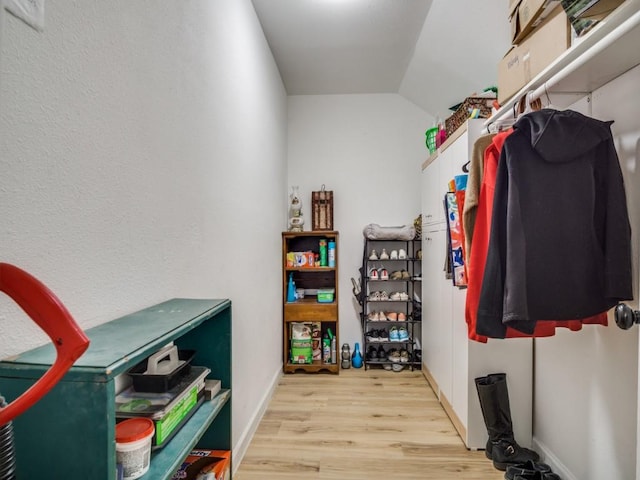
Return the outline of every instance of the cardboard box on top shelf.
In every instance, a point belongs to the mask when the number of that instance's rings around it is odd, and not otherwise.
[[[511,48],[499,63],[498,68],[498,100],[501,104],[509,99],[532,79],[542,71],[569,47],[571,43],[571,31],[567,16],[562,7],[558,5],[545,21],[535,28],[532,34],[520,44]]]
[[[511,27],[511,39],[512,45],[518,45],[528,37],[554,10],[560,3],[560,0],[519,0],[513,2],[510,6],[509,15],[509,19]]]

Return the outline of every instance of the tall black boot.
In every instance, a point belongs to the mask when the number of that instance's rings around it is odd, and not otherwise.
[[[506,378],[506,374],[498,373],[474,379],[484,420],[489,436],[485,453],[488,458],[492,460],[495,468],[504,471],[508,465],[523,463],[529,460],[537,462],[540,456],[534,451],[519,446],[515,440],[513,432]]]

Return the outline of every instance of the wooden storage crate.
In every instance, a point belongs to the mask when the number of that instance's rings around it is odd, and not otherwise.
[[[470,111],[474,109],[479,109],[479,114],[477,118],[489,118],[491,115],[492,104],[495,98],[477,97],[467,97],[453,114],[445,120],[445,126],[447,138],[451,136],[470,116]]]
[[[325,230],[329,231],[333,230],[333,191],[326,191],[323,184],[321,191],[312,191],[312,231],[320,231]]]

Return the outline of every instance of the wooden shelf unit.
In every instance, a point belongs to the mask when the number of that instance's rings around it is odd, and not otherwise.
[[[338,240],[339,234],[335,231],[309,231],[307,232],[282,232],[282,266],[283,338],[283,369],[285,373],[305,372],[310,373],[326,372],[339,374],[340,366],[339,320],[338,255],[339,249]],[[336,336],[336,363],[325,363],[318,361],[308,364],[291,363],[290,352],[290,325],[295,322],[321,322],[321,338],[329,327]],[[309,267],[305,268],[288,266],[286,260],[288,252],[308,251],[319,252],[319,243],[321,239],[336,241],[336,258],[335,267]],[[287,291],[289,276],[292,272],[297,288],[311,289],[326,288],[335,288],[334,301],[330,303],[320,303],[315,296],[306,296],[293,302],[287,302]]]

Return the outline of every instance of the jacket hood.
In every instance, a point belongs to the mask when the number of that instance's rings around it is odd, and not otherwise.
[[[609,121],[605,122],[591,118],[571,110],[558,111],[551,109],[544,109],[523,115],[515,124],[513,128],[521,132],[529,138],[533,149],[546,161],[554,163],[566,163],[582,156],[602,142],[612,137],[610,126],[613,122]]]

